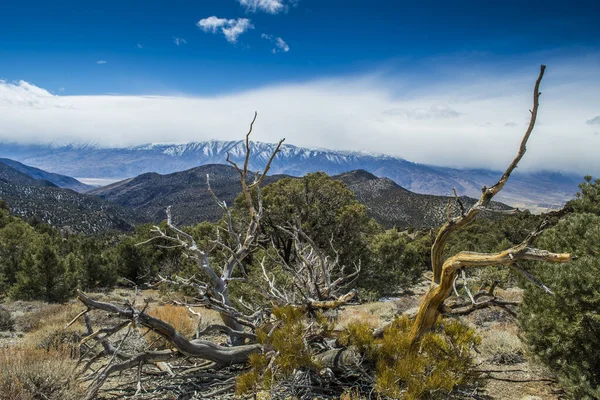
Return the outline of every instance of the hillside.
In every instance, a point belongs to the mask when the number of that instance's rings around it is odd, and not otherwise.
[[[46,180],[42,180],[33,178],[28,175],[21,172],[7,165],[0,162],[0,183],[11,183],[17,185],[29,186],[48,187],[57,187],[54,184]]]
[[[165,210],[168,205],[173,205],[173,216],[177,224],[192,224],[207,220],[216,221],[221,217],[222,211],[216,204],[206,188],[206,175],[210,174],[211,186],[219,199],[231,205],[240,190],[239,176],[232,166],[213,164],[190,169],[185,171],[164,175],[153,173],[145,174],[93,190],[88,193],[140,212],[148,219],[158,222],[165,218]],[[387,178],[379,178],[363,170],[358,170],[332,177],[343,181],[356,195],[358,200],[367,206],[369,215],[385,227],[430,227],[440,225],[446,216],[447,197],[417,194],[406,190]],[[276,175],[265,178],[265,185],[288,176],[284,175]],[[473,204],[475,200],[465,197],[461,197],[466,206]],[[453,201],[453,212],[458,212]]]
[[[409,226],[417,228],[428,228],[442,225],[446,220],[448,199],[450,202],[452,215],[456,215],[460,212],[459,207],[453,198],[443,196],[425,195],[414,193],[403,188],[388,178],[379,178],[363,170],[357,170],[335,176],[333,177],[345,183],[355,194],[358,201],[366,205],[368,215],[386,227],[392,227],[405,228]],[[462,195],[460,199],[466,208],[472,206],[477,200]],[[491,206],[495,209],[508,209],[512,208],[501,203],[492,202]]]
[[[166,218],[165,209],[172,204],[174,221],[178,224],[186,225],[198,223],[204,221],[217,221],[222,215],[222,211],[207,190],[206,175],[210,175],[211,187],[219,199],[230,205],[241,190],[238,173],[230,166],[213,164],[194,168],[185,171],[164,175],[153,173],[144,174],[132,179],[128,179],[100,188],[89,191],[88,194],[93,195],[128,208],[135,210],[150,220],[158,222]],[[265,185],[277,180],[282,176],[269,176],[265,178]]]
[[[133,211],[110,203],[95,197],[78,193],[72,190],[59,188],[47,181],[34,179],[0,162],[0,200],[4,200],[9,206],[13,214],[26,218],[38,218],[42,221],[69,232],[91,234],[111,230],[132,230],[135,224],[144,220]]]
[[[228,151],[234,161],[240,161],[244,155],[243,141],[223,141],[213,140],[183,144],[150,144],[125,148],[104,148],[92,145],[78,145],[56,146],[4,144],[0,147],[0,156],[12,158],[48,171],[84,178],[106,178],[121,179],[151,172],[168,174],[207,164],[225,164]],[[419,164],[396,157],[355,152],[303,148],[285,144],[272,165],[272,173],[302,176],[307,173],[321,171],[334,175],[358,169],[362,169],[381,177],[386,177],[410,191],[423,194],[450,195],[454,187],[460,195],[478,197],[482,186],[494,184],[502,172],[482,169],[459,169]],[[541,172],[531,173],[516,171],[497,199],[513,206],[534,208],[559,207],[572,198],[582,177],[558,172]],[[273,144],[252,141],[250,165],[253,169],[261,168],[273,149]]]
[[[0,158],[0,163],[4,164],[36,180],[44,180],[50,182],[57,187],[69,189],[82,193],[93,188],[92,186],[82,183],[75,179],[67,176],[48,172],[35,167],[31,167],[13,160],[4,158]]]

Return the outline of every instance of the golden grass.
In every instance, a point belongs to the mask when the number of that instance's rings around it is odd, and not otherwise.
[[[31,346],[24,345],[19,347],[9,348],[0,348],[0,400],[28,400],[39,399],[62,400],[79,399],[83,393],[71,377],[74,367],[74,361],[70,359],[70,351],[61,349],[48,351]]]
[[[198,319],[194,316],[190,316],[190,314],[186,307],[169,304],[155,306],[148,311],[148,314],[156,318],[158,318],[174,327],[176,330],[188,339],[191,339],[196,331],[198,324]],[[167,341],[157,334],[153,332],[150,332],[144,337],[148,344],[154,348],[160,349],[169,348]]]
[[[24,338],[24,344],[29,346],[47,350],[54,350],[69,351],[70,357],[75,358],[78,356],[79,344],[84,328],[83,318],[81,318],[73,324],[67,329],[64,327],[85,308],[77,302],[63,304],[53,304],[41,309],[38,311],[22,317],[21,324],[27,327],[27,333]]]
[[[357,306],[345,307],[337,320],[336,327],[337,330],[345,328],[350,324],[354,322],[363,322],[369,324],[373,329],[381,326],[392,319],[395,312],[393,302],[375,302]]]
[[[196,330],[197,324],[188,313],[187,309],[183,306],[173,305],[169,304],[162,305],[153,308],[147,313],[166,322],[173,326],[178,331],[188,338],[192,336]]]

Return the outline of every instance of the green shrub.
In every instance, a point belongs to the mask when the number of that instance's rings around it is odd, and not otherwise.
[[[546,295],[536,288],[528,284],[519,315],[519,320],[524,338],[532,353],[560,376],[566,390],[576,399],[600,399],[600,258],[600,216],[592,214],[575,214],[562,221],[556,226],[543,234],[535,246],[557,252],[571,252],[580,258],[570,263],[562,265],[544,264],[531,267],[535,274],[549,287],[554,291],[555,296]]]
[[[236,382],[236,393],[241,394],[260,389],[269,389],[273,383],[288,379],[297,369],[318,370],[319,366],[313,359],[311,349],[306,341],[308,323],[304,311],[301,307],[286,306],[273,308],[274,322],[267,324],[258,330],[257,334],[259,342],[264,346],[265,354],[255,354],[250,359],[250,372],[239,376]],[[331,327],[327,325],[326,318],[318,317],[316,321],[311,321],[313,326],[317,326],[321,334],[327,334]]]
[[[593,179],[591,175],[586,175],[582,183],[579,184],[580,191],[576,195],[576,199],[569,201],[567,204],[574,208],[577,213],[592,213],[600,216],[600,178]]]
[[[371,237],[369,245],[370,255],[369,259],[364,261],[365,267],[361,274],[360,287],[376,291],[379,297],[393,295],[414,285],[421,277],[427,266],[427,257],[417,250],[416,246],[412,246],[412,239],[406,234],[399,232],[394,228]]]
[[[381,395],[392,398],[413,399],[444,399],[458,386],[473,384],[479,379],[475,369],[472,350],[480,342],[474,330],[456,320],[440,320],[434,330],[423,337],[419,351],[411,351],[410,331],[412,323],[408,316],[398,317],[385,329],[382,339],[376,339],[366,333],[371,330],[366,324],[358,322],[351,324],[341,338],[343,344],[356,346],[362,350],[366,361],[375,367],[375,390]]]

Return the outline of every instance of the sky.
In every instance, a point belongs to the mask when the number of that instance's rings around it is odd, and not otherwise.
[[[127,146],[151,142],[176,143],[214,139],[241,140],[255,110],[259,115],[253,139],[272,143],[284,136],[287,143],[303,146],[388,154],[417,162],[458,167],[502,168],[512,159],[528,121],[533,85],[542,63],[549,66],[544,79],[538,123],[521,169],[546,169],[600,175],[600,23],[600,1],[480,1],[298,0],[237,0],[105,1],[101,2],[24,0],[0,4],[0,140],[33,143],[95,143],[105,146]]]

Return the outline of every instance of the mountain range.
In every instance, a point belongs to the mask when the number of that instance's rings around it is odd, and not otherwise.
[[[163,175],[156,173],[149,173],[90,190],[84,195],[69,189],[62,188],[42,177],[49,177],[59,182],[74,183],[72,178],[53,174],[21,164],[17,166],[31,176],[8,165],[13,163],[9,160],[0,164],[0,198],[8,203],[14,214],[27,218],[36,217],[45,222],[73,233],[97,233],[112,230],[130,230],[137,224],[147,222],[157,223],[165,219],[165,210],[169,205],[173,205],[173,218],[177,225],[190,225],[205,221],[215,222],[221,218],[222,212],[209,192],[206,179],[210,175],[211,187],[218,198],[231,205],[241,189],[239,175],[232,166],[215,164],[206,165],[179,172]],[[341,181],[354,191],[358,201],[366,206],[368,215],[387,228],[394,226],[402,229],[409,227],[426,228],[442,224],[446,217],[446,206],[451,203],[451,213],[458,213],[458,207],[455,201],[447,197],[412,193],[387,178],[379,178],[363,170],[356,170],[332,177]],[[284,178],[295,179],[299,178],[281,175],[268,175],[262,184],[266,185]],[[461,200],[467,207],[474,203],[474,199],[462,196]],[[510,207],[494,202],[492,207],[505,209]]]
[[[148,221],[159,222],[166,218],[166,207],[172,206],[173,221],[178,225],[190,225],[205,221],[215,222],[222,216],[223,211],[216,203],[208,190],[207,179],[209,174],[211,188],[220,201],[225,201],[228,205],[232,205],[234,200],[241,191],[240,176],[232,166],[224,165],[210,164],[183,171],[169,174],[148,173],[99,188],[91,190],[89,194],[134,210],[144,216]],[[269,175],[262,183],[266,185],[286,176],[284,175]]]
[[[429,228],[442,225],[447,219],[447,208],[449,204],[452,217],[460,214],[460,209],[454,197],[418,194],[407,190],[397,184],[389,178],[379,178],[363,170],[356,170],[332,177],[341,181],[355,193],[356,199],[367,207],[367,214],[386,228],[395,227],[402,229],[409,227],[422,228]],[[492,201],[488,207],[493,210],[507,210],[512,208],[502,203]],[[465,196],[458,197],[466,209],[476,203],[476,199]]]
[[[235,162],[243,160],[245,152],[244,141],[211,141],[182,144],[152,144],[123,148],[106,148],[94,145],[26,145],[5,143],[0,146],[0,157],[7,157],[44,170],[65,175],[83,178],[96,178],[116,180],[135,177],[147,173],[169,174],[208,164],[226,164],[227,152]],[[271,173],[301,176],[311,172],[321,171],[334,175],[361,169],[383,178],[388,178],[405,189],[421,194],[450,195],[455,187],[459,195],[478,198],[483,186],[494,184],[503,172],[483,169],[461,169],[419,164],[396,157],[363,153],[303,148],[285,144],[273,162]],[[515,172],[503,190],[498,196],[498,200],[516,207],[538,210],[550,207],[559,207],[573,197],[582,178],[577,175],[558,172]],[[261,169],[276,145],[267,143],[251,142],[250,168]]]
[[[154,173],[144,174],[132,179],[125,180],[87,192],[104,199],[132,209],[155,222],[165,219],[165,208],[172,204],[174,222],[181,225],[195,224],[204,221],[217,221],[223,213],[207,190],[206,175],[210,176],[211,187],[218,198],[230,205],[241,191],[241,187],[238,174],[232,166],[215,164],[210,164],[175,173],[163,175]],[[347,185],[355,193],[357,200],[367,207],[367,214],[385,227],[389,228],[395,226],[402,229],[412,226],[418,228],[425,228],[441,225],[447,217],[446,208],[450,199],[451,211],[455,216],[458,211],[458,206],[454,200],[443,196],[417,194],[406,190],[387,178],[379,178],[363,170],[357,170],[332,177]],[[287,175],[271,175],[266,177],[264,185],[286,178],[298,179]],[[460,198],[466,208],[475,203],[474,199],[464,196]],[[503,204],[492,202],[492,208],[505,209],[511,208]]]

